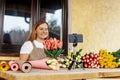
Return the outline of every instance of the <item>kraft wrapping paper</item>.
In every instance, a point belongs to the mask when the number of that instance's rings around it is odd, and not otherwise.
[[[22,72],[27,73],[31,71],[32,69],[32,67],[31,63],[25,61],[18,60],[16,61],[19,65],[19,68]]]

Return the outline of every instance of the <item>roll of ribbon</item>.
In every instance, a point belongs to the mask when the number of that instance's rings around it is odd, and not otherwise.
[[[23,61],[17,60],[19,61],[16,61],[19,65],[20,70],[23,72],[27,73],[31,71],[32,70],[32,66],[31,63]]]
[[[1,61],[0,64],[0,70],[5,71],[9,70],[10,68],[10,67],[7,61]]]
[[[17,71],[19,68],[19,64],[15,61],[9,61],[9,64],[12,71]]]

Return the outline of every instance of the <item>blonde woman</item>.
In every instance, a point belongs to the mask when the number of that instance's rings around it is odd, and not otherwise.
[[[31,33],[30,34],[29,39],[28,37],[28,41],[25,42],[22,46],[20,52],[20,57],[19,55],[20,60],[27,61],[32,60],[36,60],[41,59],[46,57],[46,54],[44,52],[44,48],[43,43],[42,43],[44,39],[48,38],[49,32],[49,28],[48,23],[47,23],[44,21],[40,21],[36,23],[33,28]]]

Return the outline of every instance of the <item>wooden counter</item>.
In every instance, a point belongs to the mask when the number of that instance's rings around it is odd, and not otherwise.
[[[60,79],[64,80],[68,80],[81,79],[91,79],[105,77],[120,77],[120,69],[118,68],[116,69],[83,69],[85,70],[81,69],[77,69],[71,70],[70,71],[66,69],[60,69],[59,71],[49,70],[33,69],[32,70],[32,71],[28,73],[24,73],[20,71],[12,72],[14,71],[0,71],[0,77],[4,78],[8,80],[62,80]]]

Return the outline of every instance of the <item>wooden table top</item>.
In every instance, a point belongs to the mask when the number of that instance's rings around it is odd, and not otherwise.
[[[36,69],[32,69],[32,71],[28,73],[24,73],[20,71],[12,72],[14,71],[0,71],[0,77],[4,78],[8,80],[62,80],[60,79],[64,80],[68,80],[81,79],[88,79],[93,78],[108,77],[120,77],[120,70],[119,68],[113,69],[84,69],[84,70],[80,68],[81,69],[77,69],[71,70],[70,71],[66,69],[61,69],[57,71],[51,70]]]

